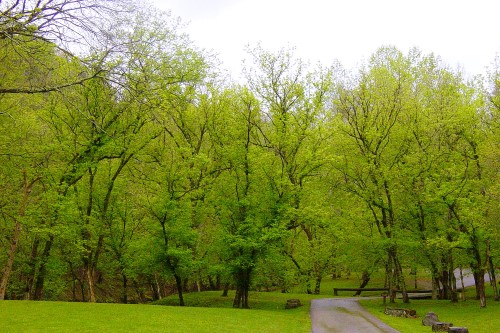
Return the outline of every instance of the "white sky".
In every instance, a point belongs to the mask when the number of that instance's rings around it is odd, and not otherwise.
[[[296,48],[295,55],[314,64],[320,62],[327,67],[337,59],[347,68],[356,66],[383,45],[394,45],[405,53],[414,45],[426,53],[433,52],[454,68],[461,66],[469,74],[485,73],[485,66],[490,66],[500,49],[500,0],[267,0],[152,0],[158,8],[169,10],[189,25],[185,30],[198,47],[214,51],[236,78],[240,74],[243,60],[246,56],[245,45],[256,46],[259,41],[264,48],[272,50],[290,46]]]

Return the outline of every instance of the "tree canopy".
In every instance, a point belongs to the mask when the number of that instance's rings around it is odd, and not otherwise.
[[[500,183],[498,163],[500,65],[493,68],[488,77],[468,77],[444,64],[437,56],[412,49],[406,54],[391,46],[381,47],[360,67],[350,72],[338,64],[313,66],[295,56],[292,48],[272,53],[259,45],[247,48],[252,61],[244,70],[245,82],[231,82],[218,70],[216,57],[196,47],[179,29],[179,20],[144,3],[122,0],[0,1],[0,184],[3,194],[0,200],[0,299],[40,299],[86,301],[147,302],[177,292],[180,305],[185,305],[183,292],[206,289],[222,290],[235,289],[234,307],[250,308],[249,290],[259,289],[288,291],[302,284],[308,293],[319,293],[324,276],[357,271],[366,285],[375,270],[385,271],[387,288],[401,290],[407,302],[405,278],[415,268],[426,271],[433,282],[434,298],[457,300],[456,268],[469,268],[474,275],[478,300],[486,307],[484,274],[489,273],[493,280],[500,253],[497,214]]]

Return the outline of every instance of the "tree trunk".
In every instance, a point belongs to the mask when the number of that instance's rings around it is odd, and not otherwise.
[[[491,285],[493,289],[494,295],[494,299],[495,301],[499,301],[500,299],[500,297],[497,285],[495,270],[495,267],[491,256],[490,255],[488,262],[489,269],[489,273]]]
[[[43,295],[44,282],[47,270],[47,264],[50,254],[51,248],[53,244],[54,240],[54,236],[51,234],[45,244],[41,259],[41,263],[36,280],[35,286],[35,290],[33,298],[35,300],[41,300]]]
[[[216,285],[213,280],[211,274],[210,276],[209,274],[208,279],[210,290],[217,290]]]
[[[401,291],[403,300],[403,303],[409,303],[409,299],[408,294],[406,290],[406,284],[404,279],[402,267],[397,254],[397,248],[393,247],[389,249],[389,260],[392,260],[394,271],[394,275],[392,287],[394,287],[394,282],[397,282],[398,287]],[[391,303],[393,303],[393,297],[395,302],[395,296],[391,295]]]
[[[490,283],[493,289],[494,300],[497,301],[499,300],[499,295],[497,286],[496,281],[495,268],[492,257],[491,256],[491,245],[489,240],[486,240],[486,257],[487,271],[489,275],[490,279]]]
[[[179,305],[181,306],[185,306],[183,295],[183,283],[181,278],[178,274],[174,273],[174,277],[176,282],[176,284],[179,300]]]
[[[461,265],[459,269],[460,270],[460,274],[461,288],[461,297],[462,301],[464,301],[466,300],[465,293],[465,288],[463,276],[463,271]]]
[[[196,283],[197,292],[201,292],[202,288],[202,286],[199,278],[198,280],[197,278]]]
[[[92,304],[97,302],[95,291],[94,271],[94,270],[92,266],[93,265],[87,264],[85,268],[86,275],[89,289],[89,300]]]
[[[432,276],[432,300],[436,300],[440,298],[439,282],[437,276],[436,278],[435,273],[433,273]]]
[[[215,290],[220,290],[221,288],[221,278],[220,274],[217,274],[216,277],[216,283]]]
[[[159,283],[155,272],[154,277],[154,281],[151,276],[148,279],[148,283],[151,289],[152,293],[152,299],[155,301],[161,299],[161,295]],[[134,286],[136,283],[134,279],[134,281]]]
[[[482,308],[486,307],[485,287],[484,278],[486,267],[483,268],[481,255],[479,250],[479,246],[476,235],[472,234],[472,242],[473,247],[472,247],[471,251],[473,255],[474,261],[472,265],[473,275],[475,280],[476,292],[476,296],[478,300],[479,298],[480,303],[480,307]]]
[[[20,220],[25,214],[26,209],[28,204],[29,194],[31,193],[33,186],[41,177],[38,177],[28,182],[26,170],[22,171],[23,176],[22,197],[19,205],[18,216],[15,220],[15,225],[12,237],[10,241],[10,248],[8,252],[7,261],[0,282],[0,300],[4,300],[5,296],[8,282],[11,274],[15,256],[17,250],[22,228],[22,225]]]
[[[126,274],[122,272],[122,295],[121,299],[122,303],[127,304],[128,302],[128,280]]]
[[[311,287],[310,277],[309,275],[306,283],[306,293],[310,295],[311,294],[313,294]]]
[[[476,278],[476,275],[478,279],[476,282],[476,286],[477,292],[479,296],[480,306],[482,308],[486,307],[485,287],[484,278],[484,272],[482,272],[480,273],[475,275]]]
[[[13,235],[11,239],[11,243],[8,255],[7,263],[6,264],[2,275],[2,279],[0,281],[0,300],[5,300],[6,288],[9,280],[13,265],[14,261],[15,254],[17,250],[19,238],[20,236],[22,227],[20,222],[16,218],[16,221]]]
[[[398,281],[401,290],[403,301],[403,303],[410,303],[409,298],[406,287],[406,283],[404,279],[404,276],[401,264],[397,256],[395,256],[395,264]]]
[[[241,288],[237,287],[235,292],[235,296],[233,300],[233,308],[239,308],[241,304]]]
[[[89,300],[92,304],[96,302],[96,298],[94,284],[93,263],[92,265],[93,252],[90,243],[92,237],[91,235],[90,228],[91,222],[90,222],[93,209],[94,195],[94,181],[96,172],[94,168],[90,167],[88,168],[89,178],[89,188],[88,199],[84,220],[84,231],[82,232],[82,236],[84,243],[85,252],[82,259],[89,290]]]
[[[385,276],[386,283],[385,287],[387,287],[389,291],[389,299],[390,303],[395,303],[396,296],[395,287],[395,275],[393,267],[393,263],[390,257],[390,254],[388,254],[388,260],[386,266],[386,278]]]
[[[250,281],[251,272],[251,268],[245,268],[247,269],[242,269],[237,272],[236,277],[237,287],[235,297],[233,301],[233,308],[241,308],[248,309],[249,307],[248,300]]]
[[[441,284],[443,288],[442,289],[442,299],[451,299],[451,295],[449,281],[449,274],[448,270],[443,269],[441,272],[440,279]]]
[[[417,272],[417,268],[415,267],[411,269],[410,275],[414,275],[414,288],[415,290],[418,289]]]
[[[144,303],[146,299],[144,293],[143,289],[140,287],[137,281],[138,280],[133,279],[133,285],[139,299],[140,304],[141,303]]]
[[[314,294],[316,295],[320,294],[320,290],[322,278],[321,275],[320,275],[316,277],[316,280]]]
[[[29,270],[27,276],[26,275],[25,291],[24,300],[32,300],[34,285],[36,270],[36,262],[38,254],[38,249],[40,242],[39,238],[35,236],[35,240],[33,242],[30,257],[28,264]]]
[[[369,283],[370,279],[370,273],[366,270],[364,270],[362,274],[362,281],[360,286],[359,287],[360,289],[365,288],[368,283]],[[353,295],[355,296],[359,296],[361,293],[361,291],[359,290]]]
[[[458,302],[458,296],[456,282],[456,278],[454,273],[453,264],[450,268],[450,272],[449,272],[451,283],[451,302],[455,303]]]
[[[221,296],[223,297],[227,297],[228,295],[229,287],[229,283],[226,283],[224,286],[223,292]]]

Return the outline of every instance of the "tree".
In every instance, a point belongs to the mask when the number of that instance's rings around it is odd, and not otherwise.
[[[26,96],[0,95],[1,104],[0,111],[0,125],[2,129],[0,157],[2,161],[1,178],[6,194],[3,205],[1,203],[3,219],[7,226],[4,234],[8,235],[6,239],[9,245],[4,248],[9,248],[5,266],[0,284],[0,298],[5,297],[8,282],[15,264],[14,260],[23,239],[23,235],[34,219],[31,215],[35,213],[31,209],[36,209],[43,191],[42,181],[49,169],[46,155],[49,151],[52,137],[47,134],[47,126],[40,122],[36,114],[30,114],[34,110],[41,113],[45,112],[51,105],[50,98],[39,96],[27,99]],[[24,72],[29,74],[33,68],[22,66],[12,67],[10,62],[1,62],[1,68],[7,73],[11,71],[17,74]],[[59,60],[57,56],[50,52],[54,48],[48,47],[48,51],[44,60],[55,63]],[[13,56],[22,57],[23,53],[15,54],[10,50],[2,49]],[[54,71],[55,76],[59,73]]]
[[[260,115],[260,103],[247,88],[235,88],[228,91],[226,97],[228,102],[223,110],[224,114],[215,125],[215,131],[218,135],[214,139],[221,165],[226,169],[218,178],[210,195],[218,213],[218,217],[222,230],[221,238],[223,241],[222,258],[226,263],[236,285],[236,293],[233,302],[233,308],[249,308],[249,293],[258,263],[271,251],[272,241],[280,238],[280,232],[272,215],[270,203],[274,200],[264,173],[265,164],[269,162],[270,154],[262,150],[258,143],[260,135],[258,127],[261,122]]]
[[[300,60],[294,58],[291,50],[281,50],[275,54],[264,50],[259,46],[249,52],[253,57],[255,66],[248,69],[246,74],[249,87],[261,103],[263,121],[259,127],[260,138],[259,145],[274,155],[274,159],[266,168],[266,172],[276,197],[275,208],[275,219],[280,221],[284,227],[293,233],[299,230],[304,233],[314,255],[321,253],[313,249],[319,235],[315,229],[323,223],[307,217],[310,212],[303,198],[309,190],[315,190],[307,185],[314,183],[320,176],[328,158],[326,148],[330,138],[326,128],[326,122],[329,118],[328,107],[331,106],[333,97],[332,70],[319,67],[316,71],[307,72],[307,65]],[[299,268],[292,252],[286,253],[301,272],[310,275],[313,271]],[[316,272],[318,289],[322,273]]]
[[[201,53],[185,44],[178,46],[174,54],[166,53],[162,45],[158,44],[154,52],[158,52],[160,62],[156,64],[157,68],[153,67],[150,84],[159,97],[158,104],[155,108],[155,122],[162,133],[147,152],[142,157],[147,167],[139,172],[145,185],[151,188],[147,192],[148,202],[147,213],[160,228],[159,233],[164,253],[162,259],[166,269],[175,279],[180,304],[184,306],[183,293],[184,285],[183,281],[189,274],[189,264],[196,237],[195,229],[200,223],[196,212],[198,205],[202,205],[207,189],[219,172],[217,163],[213,159],[210,125],[218,115],[217,99],[211,96],[216,93],[216,88],[210,81],[208,66]]]
[[[107,0],[103,1],[87,0],[46,0],[42,1],[28,0],[21,1],[13,0],[0,2],[0,42],[2,49],[25,55],[15,60],[16,65],[36,67],[35,77],[22,75],[16,76],[9,75],[0,82],[0,94],[15,94],[22,93],[31,94],[52,92],[76,85],[101,75],[110,68],[103,64],[117,45],[109,45],[107,38],[110,25],[117,21],[114,18],[119,11],[122,17],[132,8],[131,2],[124,0]],[[55,46],[61,60],[57,65],[44,61],[44,56],[47,52],[47,46]],[[86,69],[77,71],[68,68],[74,62],[82,63]],[[50,74],[55,69],[66,72],[64,76],[54,76]],[[1,55],[2,61],[11,61],[11,56],[7,52]],[[89,57],[85,60],[84,53]]]
[[[408,61],[398,50],[391,48],[381,48],[371,58],[367,68],[361,69],[358,81],[340,84],[339,97],[336,107],[340,116],[339,127],[344,136],[341,142],[340,161],[338,167],[344,178],[346,188],[363,200],[372,215],[374,225],[385,243],[388,259],[389,288],[401,287],[404,302],[408,302],[401,260],[399,254],[398,242],[401,228],[398,201],[399,188],[398,184],[402,183],[398,176],[398,167],[407,151],[408,134],[405,130],[403,120],[408,107],[409,94],[412,82]],[[394,302],[394,293],[391,291],[391,301]]]

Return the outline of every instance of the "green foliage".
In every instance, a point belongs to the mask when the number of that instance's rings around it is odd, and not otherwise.
[[[245,67],[246,82],[238,86],[224,80],[212,56],[196,48],[170,15],[145,8],[113,14],[105,1],[94,4],[96,16],[107,19],[99,28],[85,10],[69,16],[77,7],[60,7],[61,1],[49,2],[61,10],[55,21],[43,22],[47,1],[36,7],[2,6],[4,20],[0,24],[0,184],[3,194],[0,200],[0,266],[4,267],[0,284],[10,298],[64,299],[100,301],[148,301],[176,290],[232,287],[290,290],[298,288],[317,293],[328,275],[348,272],[358,277],[364,273],[395,272],[388,281],[404,284],[410,269],[426,272],[445,286],[447,274],[459,266],[477,271],[494,268],[499,259],[498,206],[499,192],[499,71],[496,64],[485,83],[481,78],[466,79],[462,73],[450,69],[436,56],[413,49],[405,54],[393,47],[381,47],[358,69],[350,73],[339,66],[313,68],[293,55],[293,48],[272,53],[258,45],[248,49],[252,62]],[[58,22],[64,27],[85,28],[102,48],[87,47],[88,55],[79,57],[67,52],[65,30],[53,29]],[[109,22],[112,33],[99,34]],[[79,0],[72,4],[88,4],[87,0]]]

